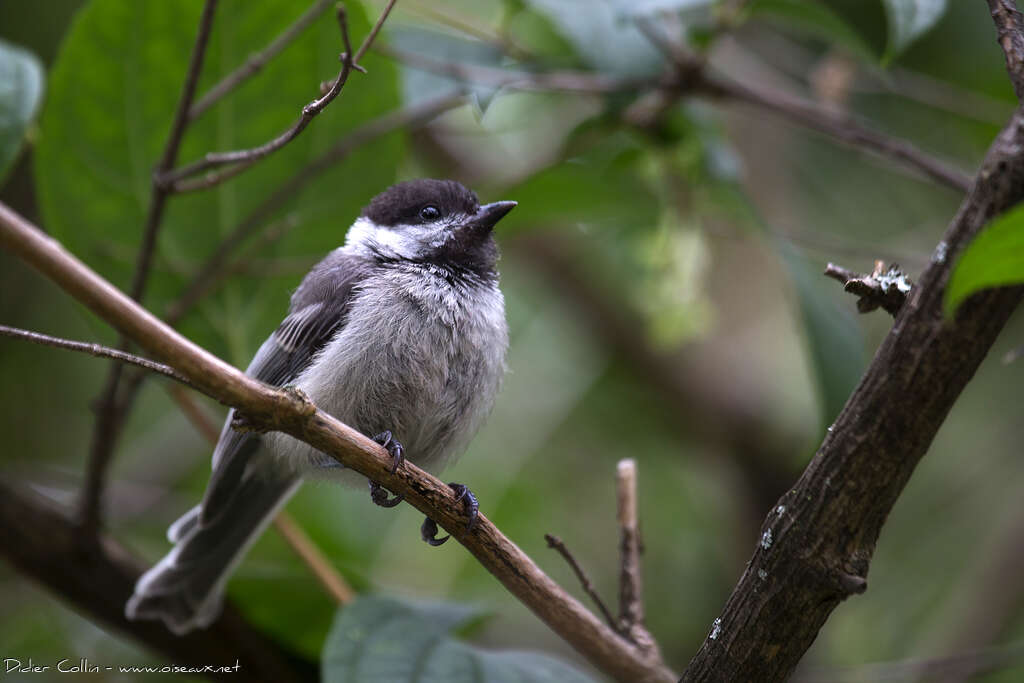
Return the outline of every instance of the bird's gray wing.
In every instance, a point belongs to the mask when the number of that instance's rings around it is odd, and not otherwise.
[[[360,257],[337,250],[314,267],[293,295],[290,313],[259,349],[246,371],[248,375],[275,386],[283,386],[296,379],[309,365],[314,357],[345,324],[358,286],[371,272],[373,264]],[[238,484],[246,475],[250,460],[259,448],[260,439],[258,434],[239,432],[230,429],[235,410],[230,410],[213,455],[213,470],[202,505],[201,521],[205,523],[214,519],[226,508],[238,490]]]

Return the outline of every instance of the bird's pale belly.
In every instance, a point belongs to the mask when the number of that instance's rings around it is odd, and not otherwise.
[[[400,280],[366,288],[353,305],[346,325],[322,350],[311,365],[295,382],[318,406],[369,437],[388,429],[403,444],[406,458],[429,471],[439,471],[454,456],[459,455],[491,409],[503,375],[507,337],[502,298],[497,288],[455,293],[443,282],[434,289],[422,287],[422,278],[414,290]],[[269,446],[285,465],[306,476],[337,478],[353,483],[365,481],[354,473],[322,466],[330,460],[307,445],[283,435],[274,435]],[[432,297],[429,307],[423,304],[423,297]]]

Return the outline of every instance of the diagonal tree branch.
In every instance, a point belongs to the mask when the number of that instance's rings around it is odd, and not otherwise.
[[[747,103],[772,112],[799,125],[817,131],[857,149],[867,150],[916,170],[931,179],[954,190],[965,192],[972,186],[970,177],[921,151],[906,141],[891,137],[862,126],[855,118],[847,114],[830,110],[780,91],[775,91],[746,85],[704,72],[694,78],[693,88],[714,98]]]
[[[196,38],[181,94],[164,150],[154,173],[149,207],[137,258],[130,292],[133,299],[141,301],[149,274],[157,239],[168,197],[167,191],[156,181],[160,175],[173,167],[188,123],[188,114],[195,92],[210,36],[218,0],[206,0],[202,12]],[[97,403],[97,417],[92,433],[80,506],[80,515],[84,539],[95,534],[100,524],[102,492],[107,468],[116,446],[124,414],[123,406],[129,405],[139,384],[135,383],[119,396],[123,364],[117,363],[111,367]],[[127,341],[123,336],[120,345],[123,351],[127,349]]]
[[[621,681],[672,681],[676,678],[653,652],[640,650],[611,629],[545,574],[535,563],[481,514],[472,532],[468,530],[464,508],[450,487],[408,462],[392,474],[392,459],[381,446],[317,408],[298,392],[271,387],[248,376],[182,337],[67,252],[61,245],[0,202],[0,243],[154,355],[171,365],[203,391],[244,413],[249,423],[262,429],[282,431],[307,443],[395,493],[442,526],[474,555],[511,593],[600,670]]]
[[[267,683],[290,682],[300,683],[320,680],[318,665],[282,648],[278,643],[255,629],[231,606],[227,605],[221,617],[206,630],[178,637],[156,622],[128,622],[122,610],[144,568],[143,564],[109,537],[98,535],[93,543],[83,547],[76,523],[46,500],[26,490],[0,481],[0,528],[4,529],[4,541],[0,546],[0,555],[21,571],[47,587],[75,609],[97,623],[122,633],[167,658],[177,665],[194,667],[238,665],[242,679]],[[209,673],[210,678],[223,678]]]
[[[718,98],[748,103],[773,112],[795,123],[827,135],[856,148],[868,150],[900,162],[921,172],[928,177],[953,189],[965,192],[970,188],[971,178],[923,153],[905,141],[889,137],[861,125],[852,116],[806,101],[783,92],[749,86],[708,72],[705,56],[691,54],[687,48],[668,36],[657,26],[645,17],[639,17],[636,22],[637,26],[654,45],[672,62],[674,69],[665,88],[677,96],[690,92],[696,92]],[[671,103],[673,98],[668,98],[659,105],[663,110]]]
[[[957,398],[974,373],[1024,293],[1022,287],[991,289],[968,299],[951,322],[943,317],[942,298],[955,259],[991,218],[1024,199],[1024,158],[1018,153],[1024,142],[1024,111],[1018,110],[991,146],[975,182],[917,285],[913,287],[872,363],[800,479],[768,515],[753,556],[711,632],[683,675],[685,681],[751,680],[780,681],[788,677],[832,611],[845,597],[865,591],[868,567],[879,533],[895,502]]]

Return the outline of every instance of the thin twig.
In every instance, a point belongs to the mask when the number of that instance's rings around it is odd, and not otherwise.
[[[382,136],[403,128],[415,128],[432,120],[442,113],[466,103],[465,95],[446,95],[399,110],[387,113],[364,124],[349,133],[320,156],[298,171],[249,213],[221,242],[186,287],[182,295],[168,307],[166,319],[173,326],[201,299],[208,294],[221,279],[221,275],[234,251],[264,225],[268,217],[288,202],[293,200],[304,186],[329,168],[345,159],[352,151]]]
[[[280,510],[274,520],[274,527],[292,550],[307,567],[328,594],[340,604],[348,604],[354,599],[355,593],[343,577],[339,574],[312,540],[285,510]],[[177,387],[173,387],[170,393],[172,398],[196,430],[213,446],[217,445],[220,435],[214,422],[196,403],[192,397]]]
[[[634,625],[644,625],[644,611],[642,595],[642,578],[640,566],[640,551],[641,545],[638,525],[637,502],[636,462],[632,459],[619,460],[616,473],[617,503],[617,514],[620,536],[620,552],[619,619],[624,631],[628,632]]]
[[[171,386],[167,389],[171,398],[185,416],[188,421],[205,440],[212,445],[216,445],[220,437],[220,433],[213,421],[207,416],[193,398],[179,387]]]
[[[131,364],[151,372],[163,375],[187,386],[194,388],[191,382],[185,377],[168,365],[151,360],[120,350],[94,343],[83,342],[50,336],[40,333],[7,326],[0,324],[0,336],[25,340],[42,345],[89,354],[95,357],[106,358],[123,363]]]
[[[351,603],[355,598],[355,592],[327,559],[321,550],[287,512],[281,510],[274,519],[274,528],[307,567],[324,589],[338,604],[345,605]]]
[[[149,207],[137,258],[130,293],[134,300],[141,301],[150,271],[158,233],[162,224],[168,193],[156,180],[160,175],[173,167],[188,123],[188,114],[195,92],[210,36],[218,0],[206,0],[202,12],[196,38],[175,114],[164,150],[154,173]],[[96,403],[97,417],[93,429],[80,504],[80,517],[83,530],[82,539],[94,536],[100,524],[100,505],[105,474],[117,442],[126,408],[134,398],[134,391],[125,392],[124,397],[119,397],[123,365],[119,363],[111,367],[100,396]],[[123,350],[127,350],[127,340],[123,336],[119,345]]]
[[[463,504],[449,486],[408,461],[392,473],[393,460],[381,446],[313,405],[301,392],[269,386],[252,378],[189,341],[130,299],[26,220],[0,202],[0,245],[25,261],[158,358],[165,361],[222,402],[241,411],[259,429],[280,431],[299,439],[373,481],[377,481],[436,522],[472,553],[510,592],[598,668],[620,681],[669,682],[678,679],[657,656],[636,647],[610,628],[550,578],[482,513],[470,530]]]
[[[188,121],[193,122],[215,103],[261,70],[267,63],[282,51],[312,24],[316,21],[326,8],[331,4],[332,0],[316,0],[299,18],[276,37],[262,50],[251,54],[242,65],[237,68],[208,90],[191,108],[188,113]]]
[[[583,590],[591,599],[610,627],[619,632],[619,625],[605,604],[597,591],[580,565],[561,539],[551,534],[545,534],[545,539],[549,548],[555,549],[562,556],[573,571],[580,583]]]
[[[636,461],[630,458],[618,461],[616,475],[617,501],[617,516],[620,534],[620,579],[619,583],[620,609],[619,619],[620,631],[640,648],[659,657],[657,642],[646,628],[643,601],[641,560],[642,542],[639,526],[637,507],[638,500],[637,487]]]
[[[304,106],[298,120],[289,128],[268,142],[252,148],[223,152],[208,153],[201,159],[157,176],[158,183],[167,191],[173,193],[182,193],[211,187],[246,170],[258,161],[279,150],[296,138],[341,92],[353,67],[351,42],[349,37],[346,13],[343,4],[337,7],[337,17],[345,50],[341,56],[342,68],[326,93]],[[219,173],[210,173],[200,180],[189,181],[185,179],[211,169],[226,165],[233,167]]]
[[[372,45],[393,8],[398,0],[390,0],[381,13],[377,21],[363,41],[352,60],[354,64],[358,66],[362,58]]]
[[[714,98],[745,102],[773,112],[788,120],[825,134],[858,149],[868,150],[918,170],[927,177],[954,190],[965,192],[970,188],[972,180],[969,176],[926,154],[907,142],[866,128],[849,115],[827,109],[783,92],[754,87],[703,72],[696,77],[696,82],[685,85]]]
[[[987,0],[997,31],[997,40],[1004,53],[1009,76],[1018,99],[1024,102],[1024,22],[1014,0]]]
[[[862,126],[852,117],[781,92],[745,85],[726,78],[709,74],[703,58],[692,54],[682,45],[668,36],[645,18],[639,18],[636,24],[647,38],[673,62],[676,69],[665,89],[675,92],[677,96],[697,91],[714,97],[746,102],[774,112],[790,120],[861,149],[867,149],[915,168],[931,179],[965,193],[972,183],[970,177],[927,155],[905,141],[890,137]]]
[[[303,108],[300,118],[292,127],[274,139],[260,146],[248,149],[217,153],[208,153],[204,158],[162,175],[160,181],[170,187],[171,192],[182,193],[208,189],[242,173],[254,164],[294,140],[327,105],[340,94],[352,70],[366,72],[358,62],[372,45],[397,0],[390,0],[373,27],[353,56],[344,6],[338,3],[337,15],[345,50],[341,55],[342,69],[326,93]],[[231,167],[219,172],[208,173],[202,178],[188,179],[207,170],[226,165]]]

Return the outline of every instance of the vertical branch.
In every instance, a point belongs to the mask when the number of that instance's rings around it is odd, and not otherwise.
[[[617,492],[617,517],[620,530],[620,619],[625,625],[644,624],[644,611],[642,599],[642,581],[640,563],[641,545],[637,519],[636,478],[636,462],[632,459],[624,459],[619,461],[616,474]]]
[[[212,26],[217,0],[206,0],[201,16],[196,38],[182,91],[164,150],[155,170],[149,209],[138,254],[130,292],[131,297],[138,302],[142,299],[150,270],[157,237],[162,221],[168,193],[156,180],[174,165],[188,121],[188,112],[194,97]],[[101,395],[96,404],[97,418],[92,434],[79,514],[84,539],[94,538],[100,524],[103,483],[120,431],[124,414],[135,394],[135,390],[129,391],[119,400],[118,393],[121,382],[123,366],[118,362],[111,367]],[[120,347],[126,350],[128,342],[122,335]]]
[[[636,461],[630,458],[619,461],[616,473],[617,495],[617,517],[620,530],[620,599],[619,630],[641,649],[650,652],[657,652],[656,641],[647,630],[644,623],[641,562],[642,542],[639,528],[637,508],[637,474]]]

